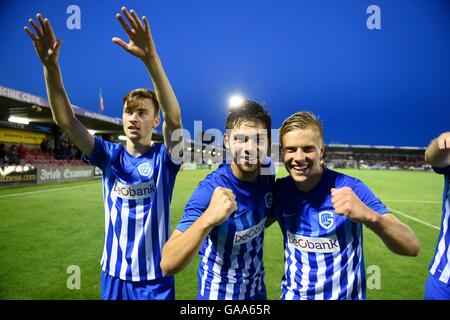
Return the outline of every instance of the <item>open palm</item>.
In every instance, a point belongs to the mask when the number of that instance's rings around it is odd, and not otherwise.
[[[129,13],[125,7],[123,7],[122,10],[123,15],[126,17],[131,27],[126,23],[121,15],[117,13],[116,17],[119,21],[129,38],[129,42],[127,43],[118,37],[114,37],[112,40],[128,52],[143,60],[157,55],[156,51],[150,31],[149,24],[145,16],[142,18],[144,25],[139,18],[135,11],[131,10]]]
[[[42,63],[46,66],[57,63],[59,53],[59,49],[62,42],[61,40],[56,40],[54,32],[48,19],[44,19],[41,14],[37,14],[37,20],[39,21],[40,27],[31,19],[29,19],[29,22],[33,27],[36,33],[35,35],[28,27],[23,27],[32,40],[36,51]]]

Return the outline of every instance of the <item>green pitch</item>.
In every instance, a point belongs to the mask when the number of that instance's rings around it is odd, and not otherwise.
[[[37,186],[0,190],[0,299],[99,299],[100,260],[103,246],[104,221],[101,181],[90,181],[70,184]],[[421,299],[430,261],[433,255],[440,225],[443,178],[437,174],[424,172],[343,170],[343,172],[360,178],[395,212],[397,217],[412,228],[420,240],[421,248],[419,256],[415,258],[397,256],[391,253],[369,229],[364,228],[365,259],[370,285],[375,288],[368,290],[368,299]],[[278,299],[280,295],[280,280],[283,273],[283,255],[282,238],[278,225],[274,224],[266,231],[265,244],[265,261],[267,290],[269,299]],[[175,227],[180,218],[185,204],[198,183],[209,171],[181,171],[177,178],[172,205],[172,227]],[[196,299],[198,259],[176,277],[176,299]],[[67,283],[73,273],[69,266],[78,266],[81,274],[80,289],[68,289]],[[281,169],[278,175],[282,176],[287,173]],[[377,269],[380,275],[377,279]]]

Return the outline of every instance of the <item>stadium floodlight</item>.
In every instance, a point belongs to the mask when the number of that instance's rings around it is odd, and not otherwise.
[[[11,115],[8,119],[9,122],[23,124],[28,125],[30,123],[30,119],[22,117],[12,116]]]
[[[123,135],[119,135],[118,138],[119,140],[126,141],[127,139],[127,137]]]
[[[229,106],[230,108],[239,107],[244,101],[243,97],[239,95],[234,95],[229,98]]]

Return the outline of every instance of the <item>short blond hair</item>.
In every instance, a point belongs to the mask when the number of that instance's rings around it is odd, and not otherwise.
[[[279,136],[280,143],[282,146],[282,137],[289,132],[300,129],[303,130],[308,129],[312,129],[318,132],[320,136],[323,145],[324,139],[324,133],[323,126],[318,116],[310,112],[298,112],[285,119],[281,126]]]

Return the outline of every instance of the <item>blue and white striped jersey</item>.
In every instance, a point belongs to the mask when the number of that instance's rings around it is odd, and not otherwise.
[[[331,200],[331,188],[350,187],[361,200],[371,209],[381,214],[388,213],[388,210],[363,182],[357,179],[325,168],[319,184],[309,192],[302,192],[298,190],[294,182],[290,176],[277,180],[274,211],[284,236],[285,270],[281,285],[282,291],[281,300],[304,299],[366,299],[366,281],[363,248],[362,224],[354,222],[344,216],[335,213]]]
[[[90,159],[84,157],[87,161],[101,168],[103,172],[103,190],[105,221],[104,247],[101,260],[102,270],[111,276],[130,281],[143,281],[164,277],[160,267],[161,251],[170,234],[170,214],[169,209],[176,176],[180,166],[173,162],[164,144],[156,144],[146,153],[138,157],[131,156],[122,144],[112,143],[95,136],[95,146]]]
[[[200,261],[198,269],[198,299],[219,300],[243,300],[266,299],[263,257],[263,244],[265,221],[271,209],[273,198],[274,175],[260,175],[254,182],[248,182],[237,179],[233,174],[229,164],[222,164],[219,168],[208,175],[199,185],[189,200],[177,229],[182,232],[186,231],[203,213],[208,207],[215,187],[231,188],[236,197],[238,208],[223,224],[215,227],[205,239],[199,253]]]
[[[440,232],[435,252],[435,255],[430,265],[430,273],[438,280],[450,286],[450,212],[450,167],[446,168],[434,168],[435,172],[444,175],[445,182],[443,195],[442,214],[442,219],[440,228]]]

